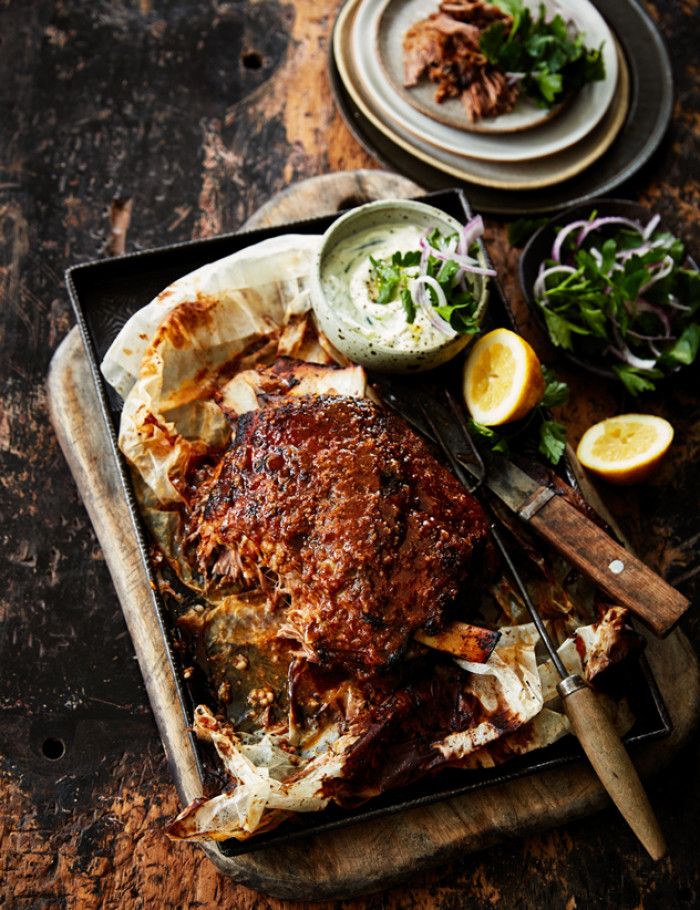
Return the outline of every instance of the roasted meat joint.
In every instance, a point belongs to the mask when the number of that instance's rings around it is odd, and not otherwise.
[[[306,294],[307,238],[276,239],[275,270],[285,276],[240,289],[242,281],[265,271],[233,256],[175,284],[138,315],[104,359],[103,372],[124,398],[119,443],[129,462],[141,511],[154,543],[153,555],[195,708],[191,723],[214,772],[201,793],[169,826],[175,839],[249,839],[303,812],[318,811],[332,803],[346,809],[447,768],[483,768],[551,742],[568,733],[568,722],[557,703],[553,668],[537,649],[538,634],[497,560],[484,510],[421,437],[382,405],[362,368],[341,358],[316,327]],[[623,610],[603,608],[568,568],[523,546],[523,566],[567,664],[590,679],[636,643]],[[631,722],[626,703],[610,704],[621,727]],[[238,285],[222,291],[232,273]]]
[[[467,599],[465,591],[485,550],[486,518],[478,504],[402,422],[366,399],[308,395],[240,416],[232,443],[209,483],[204,484],[192,514],[191,540],[196,543],[197,565],[208,584],[220,585],[222,577],[245,588],[261,587],[274,603],[284,603],[283,632],[308,660],[328,668],[364,673],[394,667],[405,655],[416,631],[431,632],[443,628],[458,598]]]

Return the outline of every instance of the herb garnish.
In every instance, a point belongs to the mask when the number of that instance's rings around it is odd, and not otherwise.
[[[470,246],[465,257],[457,253],[458,236],[455,232],[444,236],[437,227],[422,239],[423,250],[398,251],[385,258],[370,257],[371,268],[369,273],[368,292],[371,300],[379,305],[401,300],[409,324],[415,322],[417,294],[422,293],[432,312],[451,330],[459,334],[474,334],[478,328],[476,316],[478,299],[473,283],[465,279],[471,269],[466,260],[473,262],[474,267],[478,267],[479,246],[475,243]],[[420,292],[415,289],[417,283],[425,283]],[[429,283],[435,281],[440,291]]]
[[[534,18],[521,0],[494,0],[494,4],[512,17],[510,31],[503,21],[496,22],[483,32],[480,39],[480,49],[490,63],[505,72],[519,78],[522,90],[538,107],[549,108],[587,83],[604,79],[606,73],[601,49],[590,49],[585,46],[583,34],[577,32],[558,14],[547,23],[544,5],[540,5],[538,18]]]
[[[507,429],[488,427],[482,425],[473,420],[469,422],[471,430],[481,436],[494,452],[509,454],[510,444],[517,438],[530,431],[534,423],[538,423],[538,450],[553,465],[558,464],[565,450],[566,444],[566,427],[549,416],[547,409],[565,404],[568,399],[569,391],[567,384],[558,380],[552,370],[542,365],[542,370],[546,384],[544,395],[539,405],[522,421]]]
[[[587,221],[574,222],[559,230],[552,251],[552,258],[543,261],[533,292],[544,318],[550,338],[554,344],[580,357],[611,369],[632,395],[654,389],[656,380],[682,366],[691,364],[696,358],[700,344],[700,324],[697,314],[700,304],[700,273],[686,266],[685,250],[680,240],[668,232],[655,230],[658,216],[644,226],[625,218],[597,218],[594,211]]]

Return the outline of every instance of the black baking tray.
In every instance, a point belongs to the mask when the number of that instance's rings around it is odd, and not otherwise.
[[[184,243],[71,267],[66,274],[68,290],[85,346],[105,422],[133,522],[134,532],[153,588],[152,601],[169,652],[168,663],[175,678],[183,711],[190,721],[195,698],[184,678],[176,644],[177,635],[167,608],[159,594],[154,569],[149,559],[147,537],[138,509],[127,464],[117,447],[117,435],[123,400],[104,382],[98,367],[109,346],[130,316],[176,279],[189,272],[250,245],[282,233],[320,234],[339,216],[331,215],[286,225]],[[388,793],[351,812],[334,808],[297,817],[271,832],[243,842],[231,840],[217,844],[224,856],[232,856],[449,798],[474,790],[582,759],[582,751],[573,737],[567,737],[548,747],[522,756],[494,769],[459,771],[449,770],[405,788]],[[629,663],[621,684],[637,720],[625,740],[629,745],[669,735],[671,728],[669,715],[644,657]],[[472,215],[463,191],[452,188],[418,197],[464,222]],[[490,325],[514,325],[513,315],[498,283],[493,281],[488,318]],[[196,743],[202,775],[215,769],[209,747]]]

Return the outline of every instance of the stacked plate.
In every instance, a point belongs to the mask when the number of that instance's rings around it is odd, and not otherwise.
[[[451,99],[439,105],[435,100],[435,84],[425,80],[412,89],[403,86],[403,36],[412,25],[437,11],[439,0],[348,0],[338,16],[333,39],[333,70],[336,80],[336,97],[344,114],[365,145],[424,185],[436,184],[423,178],[425,171],[467,182],[473,186],[523,194],[521,199],[568,181],[590,169],[628,128],[644,78],[637,74],[638,60],[630,73],[629,47],[623,47],[595,5],[587,0],[548,0],[550,11],[573,21],[589,47],[602,47],[606,74],[604,80],[586,85],[569,100],[553,110],[542,110],[522,96],[511,113],[470,123],[460,99]],[[653,68],[668,67],[662,44],[646,21],[634,24],[638,34],[653,48]],[[661,92],[653,132],[657,145],[670,117],[672,89],[669,75],[666,90]],[[536,13],[539,0],[525,0]],[[663,130],[656,138],[658,119],[663,120]],[[523,205],[523,209],[548,208],[544,206]]]

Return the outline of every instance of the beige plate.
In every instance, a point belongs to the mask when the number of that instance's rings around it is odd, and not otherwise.
[[[480,185],[509,190],[530,190],[554,185],[574,176],[587,168],[607,150],[623,125],[629,106],[629,74],[622,54],[618,46],[619,80],[615,98],[599,125],[577,144],[555,155],[522,162],[500,162],[472,159],[436,148],[419,136],[415,136],[401,124],[388,122],[378,109],[375,99],[363,89],[356,68],[352,51],[353,26],[360,0],[351,0],[342,9],[337,21],[334,33],[334,54],[340,77],[357,107],[370,122],[393,142],[415,157],[435,168],[456,178]]]
[[[587,85],[575,95],[551,109],[540,109],[523,97],[519,99],[513,111],[495,118],[486,118],[474,123],[469,122],[459,99],[450,99],[440,104],[435,101],[435,84],[423,78],[416,87],[408,89],[403,86],[403,35],[412,25],[436,11],[438,0],[382,0],[363,0],[359,11],[357,24],[361,31],[371,31],[375,38],[371,63],[390,83],[394,93],[430,120],[464,132],[487,134],[492,137],[512,138],[507,135],[541,127],[566,107],[566,124],[561,130],[571,134],[571,145],[596,126],[612,101],[619,76],[614,37],[602,16],[589,0],[548,3],[550,16],[559,13],[574,21],[589,46],[602,46],[606,72],[605,80]],[[541,0],[525,0],[525,4],[536,18]],[[358,60],[358,68],[364,80],[363,68]],[[553,147],[547,154],[561,149]]]

